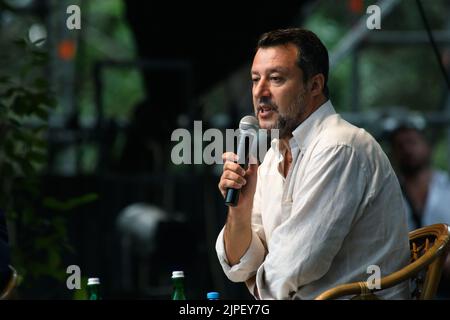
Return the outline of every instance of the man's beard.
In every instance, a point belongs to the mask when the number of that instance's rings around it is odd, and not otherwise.
[[[271,100],[269,98],[263,97],[260,99],[259,104],[263,104],[271,107],[272,111],[277,113],[277,119],[275,123],[271,126],[265,129],[270,130],[278,130],[277,138],[283,139],[292,137],[292,133],[301,123],[304,119],[306,104],[305,97],[307,92],[303,91],[305,92],[300,93],[294,103],[288,107],[288,110],[286,111],[286,115],[281,115],[279,111],[279,107]],[[256,111],[255,115],[257,118],[260,111]],[[272,136],[273,139],[276,136]]]
[[[410,161],[403,161],[403,163],[401,163],[399,168],[403,175],[408,176],[414,176],[423,170],[431,166],[431,160],[429,157],[425,159],[416,163],[414,163]]]
[[[305,94],[306,93],[302,92],[291,106],[290,106],[285,115],[278,114],[277,124],[276,124],[275,128],[279,130],[279,138],[281,139],[292,138],[292,133],[302,122],[304,117],[306,104],[305,99]]]

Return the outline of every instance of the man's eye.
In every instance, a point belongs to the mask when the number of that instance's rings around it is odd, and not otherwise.
[[[283,79],[280,77],[272,76],[274,77],[269,78],[272,80],[270,81],[277,82],[278,83],[282,81]]]
[[[259,81],[259,78],[252,78],[252,82],[254,83]]]

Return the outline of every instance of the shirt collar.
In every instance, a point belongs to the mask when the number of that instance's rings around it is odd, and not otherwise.
[[[309,144],[312,138],[313,138],[317,135],[317,131],[319,130],[324,119],[330,115],[337,114],[330,100],[328,100],[323,104],[316,110],[305,120],[292,132],[293,137],[288,141],[291,147],[299,146],[301,150],[304,150]],[[279,148],[280,144],[279,139],[274,139],[271,143],[272,148],[280,154],[280,150]]]

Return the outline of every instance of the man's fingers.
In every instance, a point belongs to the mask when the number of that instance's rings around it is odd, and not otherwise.
[[[242,176],[246,175],[245,174],[245,171],[239,164],[232,162],[226,161],[223,167],[223,170],[224,172],[230,170],[228,171],[232,171]]]
[[[244,186],[243,185],[233,180],[229,179],[224,179],[224,189],[231,188],[236,189],[240,189]]]
[[[239,184],[244,185],[246,184],[246,180],[241,176],[237,174],[234,172],[228,170],[223,173],[223,178],[234,181]]]
[[[238,161],[238,157],[235,153],[231,152],[227,152],[222,154],[222,159],[224,162],[229,161],[234,162]]]
[[[222,178],[219,184],[219,188],[224,196],[226,191],[229,188],[237,189],[241,189],[243,185],[233,180],[225,178]]]
[[[222,192],[224,190],[227,188],[235,188],[239,189],[247,183],[247,181],[243,178],[235,173],[230,171],[226,171],[222,176],[220,181],[219,184],[219,190],[220,188]]]
[[[225,198],[226,194],[226,190],[229,188],[237,189],[241,189],[247,182],[244,177],[246,174],[245,170],[237,163],[236,163],[238,159],[237,155],[231,152],[227,152],[222,155],[222,159],[224,160],[223,173],[218,185],[220,191]]]

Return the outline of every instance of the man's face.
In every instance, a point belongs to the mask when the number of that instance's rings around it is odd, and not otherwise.
[[[294,129],[304,120],[306,106],[308,103],[309,96],[303,82],[303,74],[301,69],[297,65],[297,60],[298,50],[296,46],[291,44],[258,49],[253,62],[251,73],[253,85],[252,90],[254,108],[256,117],[258,118],[260,127],[264,129],[272,129],[276,128],[280,129],[280,138],[284,138],[289,137]]]
[[[429,165],[431,154],[431,149],[424,137],[420,133],[413,129],[404,129],[395,134],[393,141],[393,155],[401,171],[405,174],[412,174]]]

